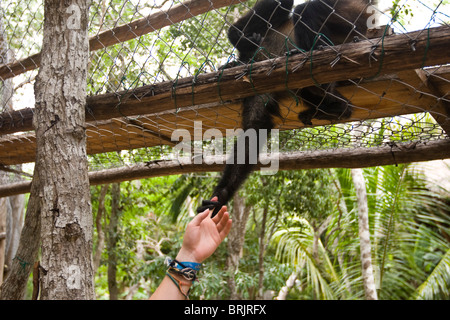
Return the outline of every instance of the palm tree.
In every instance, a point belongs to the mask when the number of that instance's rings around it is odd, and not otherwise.
[[[380,299],[430,299],[449,298],[450,268],[449,247],[450,221],[449,190],[433,191],[429,190],[422,174],[414,170],[414,166],[404,165],[372,168],[363,170],[367,185],[369,216],[369,226],[372,243],[372,259],[374,266],[376,286]],[[322,224],[324,228],[323,233],[314,235],[318,229],[312,228],[309,220],[295,213],[291,215],[291,224],[279,227],[275,234],[274,240],[277,245],[277,255],[284,262],[288,261],[297,271],[297,281],[302,285],[295,287],[305,293],[310,287],[309,298],[328,299],[363,299],[364,293],[359,252],[358,221],[356,217],[356,198],[349,170],[335,170],[337,192],[329,196],[336,201],[335,209]],[[314,238],[319,239],[318,259],[313,255]]]

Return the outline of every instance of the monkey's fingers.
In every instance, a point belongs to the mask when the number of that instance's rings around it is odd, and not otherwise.
[[[197,213],[200,213],[206,210],[207,209],[211,209],[209,210],[215,209],[212,215],[212,217],[215,216],[220,209],[221,207],[220,203],[218,201],[204,200],[202,202],[202,206],[198,207],[197,209]]]

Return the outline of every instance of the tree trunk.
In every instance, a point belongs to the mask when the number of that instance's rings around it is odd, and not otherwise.
[[[266,224],[268,212],[268,204],[266,203],[265,207],[264,207],[262,220],[260,233],[259,238],[259,267],[258,292],[258,296],[261,300],[262,299],[264,294],[263,290],[264,290],[263,286],[264,276],[264,258],[266,246],[265,238],[266,230]]]
[[[245,204],[244,199],[240,197],[238,193],[236,193],[233,198],[233,212],[232,216],[233,222],[233,227],[228,235],[227,248],[228,255],[226,261],[226,267],[228,275],[227,282],[230,289],[230,300],[237,300],[240,298],[236,289],[235,274],[238,269],[240,256],[244,242],[247,221],[249,216],[250,208],[246,207]]]
[[[10,208],[11,208],[10,214],[7,217],[7,233],[5,253],[5,264],[6,268],[4,274],[4,280],[9,275],[10,271],[10,267],[15,256],[19,245],[20,239],[20,235],[22,230],[23,224],[23,219],[25,207],[25,195],[16,195],[8,198]]]
[[[96,219],[97,237],[97,245],[95,251],[93,260],[94,270],[94,275],[100,265],[101,259],[101,255],[103,251],[104,247],[104,233],[102,225],[102,218],[104,217],[105,209],[105,199],[107,192],[109,188],[109,185],[102,185],[100,191],[98,199],[98,207]]]
[[[10,209],[10,207],[6,205],[9,204],[8,198],[0,198],[0,236],[1,234],[0,241],[0,285],[2,284],[3,280],[4,267],[5,263],[6,231],[6,219],[8,212]]]
[[[342,217],[348,216],[348,212],[347,208],[343,194],[340,182],[337,176],[335,176],[333,181],[335,187],[338,194],[337,208],[339,212],[339,219],[337,224],[337,228],[341,229],[341,221]],[[342,278],[346,288],[350,295],[352,291],[348,276],[347,269],[344,264],[344,259],[342,251],[338,249],[337,260],[342,273]],[[333,244],[337,248],[340,240],[340,236],[335,239]],[[330,175],[332,175],[332,171],[328,171]]]
[[[7,214],[0,219],[0,229],[3,229],[6,237],[3,241],[0,238],[0,285],[7,276],[18,246],[22,227],[22,223],[25,200],[23,195],[0,199],[0,211],[7,210],[2,214]],[[0,112],[9,112],[13,111],[13,100],[14,88],[13,79],[6,79],[0,82]],[[1,14],[0,17],[0,64],[5,64],[9,63],[12,55],[12,50],[9,48],[3,22],[4,17],[2,8],[0,7]],[[10,183],[6,173],[0,171],[0,182]],[[4,265],[6,268],[2,269]]]
[[[362,268],[362,272],[365,296],[367,300],[377,300],[377,295],[374,278],[371,254],[371,246],[369,226],[368,206],[367,199],[366,187],[362,169],[352,169],[351,172],[356,191],[358,207],[360,250]]]
[[[108,232],[108,270],[107,275],[110,300],[118,300],[118,287],[116,278],[117,268],[117,253],[118,232],[118,228],[120,213],[120,183],[116,183],[112,185],[112,196],[111,213]]]
[[[281,288],[276,299],[277,300],[286,300],[286,298],[290,290],[294,287],[298,274],[299,271],[298,270],[294,270],[289,277],[286,282],[286,285]]]
[[[87,67],[89,50],[87,29],[89,0],[60,1],[54,0],[46,0],[43,33],[43,43],[41,55],[41,66],[35,83],[36,107],[33,121],[36,131],[36,169],[39,173],[41,185],[41,224],[42,256],[40,274],[41,299],[68,299],[73,300],[94,298],[92,255],[92,220],[86,149],[85,116]]]
[[[15,256],[12,262],[8,277],[2,285],[0,295],[0,300],[18,300],[23,299],[29,276],[37,256],[40,242],[40,229],[41,223],[40,219],[41,203],[39,195],[40,189],[40,181],[37,170],[35,170],[31,187],[30,197],[28,202],[24,225],[22,229],[19,245]]]

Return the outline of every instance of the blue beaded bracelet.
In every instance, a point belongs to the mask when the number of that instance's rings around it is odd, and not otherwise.
[[[179,262],[180,265],[183,266],[194,269],[195,271],[199,271],[201,268],[201,263],[191,262]]]
[[[170,266],[179,270],[186,268],[190,268],[196,271],[199,271],[201,268],[201,263],[191,262],[180,262],[174,259],[175,260],[173,260],[168,257],[166,259],[166,265]]]

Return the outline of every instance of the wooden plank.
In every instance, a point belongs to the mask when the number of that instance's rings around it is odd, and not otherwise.
[[[94,154],[161,145],[175,145],[171,140],[172,133],[178,129],[187,129],[194,140],[194,121],[202,121],[203,132],[211,128],[219,129],[225,136],[227,129],[240,129],[241,113],[241,106],[239,102],[234,103],[230,102],[216,105],[212,104],[185,108],[148,115],[127,119],[123,118],[110,121],[100,121],[96,123],[89,123],[87,127],[87,154]],[[395,74],[381,79],[362,82],[356,85],[349,84],[339,88],[340,92],[349,99],[351,99],[355,107],[352,118],[346,121],[360,121],[381,118],[387,118],[420,112],[425,112],[437,104],[436,96],[424,95],[414,89],[408,82],[400,81]],[[0,139],[0,163],[6,165],[33,162],[35,150],[34,134],[14,135]],[[296,105],[296,101],[287,99],[280,102],[283,119],[276,118],[277,129],[288,130],[302,128],[303,124],[297,119],[297,114],[301,107]],[[440,79],[450,78],[450,69],[447,74],[440,73]],[[315,125],[326,125],[328,121],[315,121]],[[129,133],[130,128],[134,133]]]
[[[279,162],[279,170],[293,170],[327,168],[363,168],[375,166],[416,162],[450,158],[450,140],[445,140],[429,142],[425,144],[412,143],[366,148],[349,148],[330,151],[301,152],[273,155],[268,160]],[[91,185],[96,185],[168,175],[205,172],[219,172],[223,170],[224,164],[212,163],[193,164],[190,160],[179,160],[159,161],[152,163],[142,163],[89,173],[89,180]],[[29,192],[31,183],[27,181],[0,186],[0,198]],[[225,156],[220,162],[225,163]]]
[[[314,85],[318,82],[325,83],[363,77],[372,77],[379,74],[392,73],[422,66],[425,56],[427,65],[437,65],[450,62],[450,29],[446,27],[430,29],[430,35],[422,32],[414,32],[406,35],[395,35],[385,38],[382,45],[374,50],[374,40],[345,44],[337,47],[314,51],[313,56],[300,54],[290,57],[288,64],[285,57],[252,64],[251,79],[247,69],[248,65],[225,70],[222,74],[218,72],[200,75],[195,79],[197,84],[192,85],[193,78],[178,79],[175,91],[172,82],[162,83],[157,85],[142,87],[132,92],[122,92],[120,102],[120,110],[114,107],[118,102],[117,93],[95,97],[89,100],[88,107],[93,118],[98,119],[104,119],[115,117],[150,114],[172,109],[191,106],[193,96],[197,105],[201,104],[240,99],[260,93],[283,91],[288,87],[293,90]],[[381,63],[369,63],[369,55],[379,56]],[[330,63],[336,60],[336,50],[342,58],[332,67]],[[410,39],[416,39],[414,52],[410,48]],[[247,77],[235,78],[247,71]],[[299,64],[303,64],[303,68],[296,69]],[[296,72],[285,72],[295,68]]]
[[[101,121],[89,124],[87,129],[88,141],[88,153],[93,154],[166,144],[174,144],[170,140],[173,131],[177,129],[187,129],[193,135],[194,121],[202,121],[203,129],[216,128],[225,134],[226,129],[236,129],[240,127],[241,112],[239,103],[227,103],[220,105],[209,105],[184,108],[179,111],[168,111],[152,115],[141,116],[137,119],[125,119],[118,121]],[[346,97],[352,100],[355,107],[354,115],[351,120],[355,121],[386,117],[391,117],[406,114],[426,111],[436,104],[436,99],[433,100],[431,95],[423,95],[408,83],[398,80],[396,75],[392,75],[383,80],[361,82],[357,85],[349,85],[338,88]],[[19,163],[30,162],[34,161],[34,135],[23,135],[21,136],[11,136],[9,140],[4,138],[0,140],[0,163],[7,165]],[[290,101],[280,101],[283,119],[277,119],[278,130],[286,130],[298,128],[304,126],[297,120],[297,113],[301,107],[296,105],[292,98]],[[132,139],[123,126],[130,121],[134,121],[156,135],[162,136],[151,140],[151,135],[146,139]],[[450,69],[447,74],[435,72],[432,73],[442,79],[450,76]],[[328,124],[324,121],[317,121],[317,125]],[[138,128],[134,125],[133,129],[138,133]],[[449,84],[443,81],[444,86]]]
[[[450,62],[450,27],[431,28],[429,34],[421,31],[391,36],[381,39],[346,44],[322,50],[317,50],[312,53],[293,55],[287,63],[285,57],[259,62],[252,65],[251,78],[248,72],[248,65],[227,69],[222,72],[216,72],[198,75],[193,86],[193,77],[178,79],[175,90],[173,82],[165,82],[149,86],[144,86],[131,91],[104,94],[87,98],[86,115],[87,121],[95,121],[157,113],[191,106],[193,97],[198,105],[214,103],[221,101],[235,101],[259,93],[284,91],[288,88],[293,90],[314,85],[318,82],[325,83],[350,79],[370,78],[379,75],[390,74],[420,67],[426,59],[426,65],[438,65]],[[21,118],[23,125],[13,121],[19,117],[13,117],[9,114],[0,115],[0,135],[21,131],[32,130],[31,119]],[[369,56],[378,56],[379,63],[370,62]],[[415,51],[412,50],[410,45],[411,39],[415,39]],[[340,58],[338,63],[331,65],[336,59],[336,51]],[[378,41],[384,45],[375,46]],[[239,76],[247,72],[247,77]]]
[[[421,69],[414,70],[401,71],[398,76],[401,80],[411,85],[411,89],[422,95],[428,94],[432,101],[430,103],[430,107],[427,111],[431,114],[436,121],[442,128],[446,132],[447,136],[450,136],[450,105],[449,100],[450,98],[449,91],[442,91],[437,85],[433,83],[433,79],[427,75],[427,72]]]
[[[101,49],[112,45],[130,40],[138,37],[158,30],[171,25],[188,19],[215,9],[217,9],[235,4],[241,3],[243,1],[235,0],[189,0],[177,5],[176,5],[165,11],[161,10],[148,16],[110,30],[105,31],[90,39],[90,45],[91,51]]]

